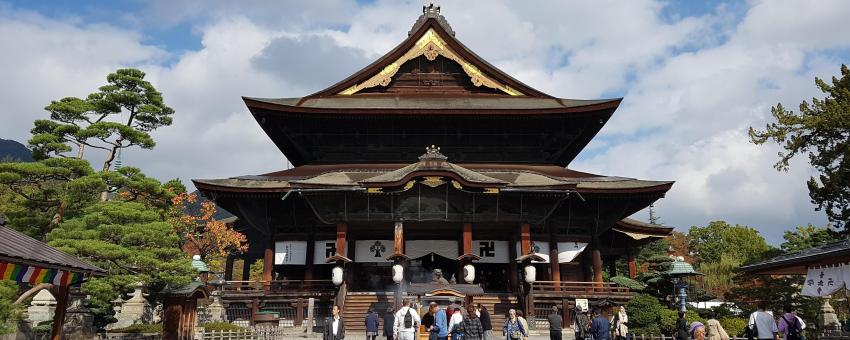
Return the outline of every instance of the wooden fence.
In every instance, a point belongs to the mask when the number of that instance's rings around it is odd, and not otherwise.
[[[285,328],[279,327],[256,327],[237,330],[227,330],[205,331],[198,336],[196,336],[196,339],[207,340],[272,340],[292,338],[294,334],[290,328],[288,334]]]

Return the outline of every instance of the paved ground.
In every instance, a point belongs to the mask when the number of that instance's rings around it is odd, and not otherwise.
[[[365,334],[346,334],[345,340],[366,340]],[[533,334],[527,339],[532,340],[548,340],[549,338],[548,333],[544,334]],[[292,335],[296,339],[320,339],[322,334],[316,334],[314,333],[313,337],[308,337],[304,334],[298,336]],[[565,330],[563,334],[563,340],[574,340],[574,338],[572,330]],[[501,334],[496,334],[496,340],[500,340],[505,339],[499,335]],[[385,340],[385,337],[378,337],[379,340]]]

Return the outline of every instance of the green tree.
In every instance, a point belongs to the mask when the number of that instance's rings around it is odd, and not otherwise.
[[[820,174],[817,179],[813,177],[807,181],[811,202],[817,205],[816,209],[825,211],[830,220],[847,231],[846,225],[850,217],[850,69],[845,65],[841,65],[841,79],[833,77],[831,85],[819,78],[815,78],[815,84],[826,96],[822,99],[813,98],[811,104],[804,100],[799,106],[799,112],[787,110],[780,102],[770,110],[775,121],[767,124],[764,130],[760,131],[749,128],[749,138],[752,143],[759,145],[769,142],[780,144],[785,150],[779,153],[779,160],[774,166],[777,170],[788,171],[790,159],[800,154],[808,154],[809,162]]]
[[[788,253],[792,253],[801,251],[810,248],[841,240],[840,235],[828,227],[824,228],[817,227],[810,224],[807,226],[797,226],[795,230],[791,231],[785,231],[783,237],[785,241],[780,246],[783,252]]]
[[[140,282],[146,286],[153,300],[157,300],[161,291],[167,287],[178,287],[189,283],[196,273],[191,267],[189,256],[183,252],[179,245],[180,240],[167,220],[171,213],[170,199],[183,189],[182,185],[173,187],[180,182],[168,182],[164,185],[155,180],[145,176],[136,168],[122,168],[117,172],[103,173],[113,177],[111,182],[123,184],[115,190],[116,198],[105,202],[97,202],[85,208],[79,216],[67,219],[47,235],[49,244],[109,271],[110,275],[104,278],[93,278],[83,286],[83,290],[90,295],[89,305],[95,312],[99,324],[103,325],[109,322],[112,312],[111,301],[129,291],[134,283]]]
[[[35,162],[0,163],[0,184],[3,188],[3,205],[11,227],[43,240],[45,235],[59,224],[70,210],[78,209],[96,200],[96,194],[106,188],[102,176],[94,172],[86,160],[70,158],[50,158]]]
[[[744,263],[761,259],[771,248],[757,230],[746,226],[738,225],[731,225],[724,221],[712,221],[706,227],[692,226],[688,234],[690,238],[689,250],[696,255],[699,262],[704,263],[720,262],[724,254],[731,260],[738,260]]]
[[[0,280],[0,335],[8,334],[14,332],[17,327],[17,321],[20,321],[21,313],[20,306],[14,305],[11,303],[17,298],[18,288],[16,282],[5,280]]]
[[[150,82],[144,80],[146,73],[135,69],[120,69],[107,76],[107,83],[85,99],[68,97],[53,102],[45,108],[50,114],[50,120],[35,120],[30,143],[35,159],[44,159],[53,156],[67,157],[66,153],[77,150],[76,158],[83,159],[85,148],[96,149],[106,152],[101,170],[105,172],[110,169],[119,151],[126,148],[137,146],[148,150],[156,145],[149,133],[157,128],[171,124],[174,110],[165,105],[162,95]],[[107,199],[109,193],[105,191],[101,193],[101,201]]]

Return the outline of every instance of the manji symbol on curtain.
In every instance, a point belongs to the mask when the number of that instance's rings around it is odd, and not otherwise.
[[[4,262],[0,262],[0,280],[12,280],[23,283],[37,284],[40,283],[49,283],[60,286],[79,286],[83,281],[83,274],[55,269],[50,269],[33,266]]]

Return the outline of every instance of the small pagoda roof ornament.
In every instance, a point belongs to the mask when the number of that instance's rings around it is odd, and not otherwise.
[[[431,147],[426,147],[426,153],[417,158],[421,161],[434,160],[446,161],[448,156],[443,155],[440,151],[440,147],[433,145],[429,146]]]

